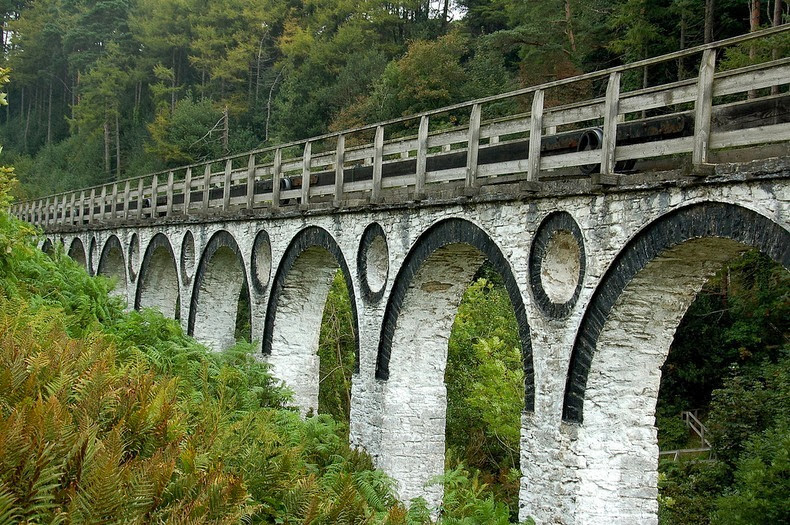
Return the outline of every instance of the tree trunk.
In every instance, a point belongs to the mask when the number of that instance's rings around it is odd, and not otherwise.
[[[51,144],[52,134],[52,125],[51,127],[52,119],[52,92],[53,94],[52,85],[52,81],[50,78],[49,89],[49,96],[47,126],[47,137],[46,141],[47,145]]]
[[[224,108],[223,117],[223,133],[222,138],[223,152],[226,156],[229,152],[229,113],[227,104]]]
[[[120,136],[119,115],[116,111],[115,120],[115,132],[116,154],[116,180],[120,180],[121,176],[121,155]]]
[[[571,50],[571,52],[575,53],[577,49],[576,48],[575,37],[573,32],[572,23],[572,18],[570,0],[565,0],[565,14],[566,30]]]
[[[449,0],[444,0],[443,9],[442,21],[442,25],[444,28],[448,24]]]
[[[269,137],[269,126],[270,122],[271,112],[273,93],[275,87],[284,69],[280,69],[272,84],[270,88],[269,93],[267,104],[267,112],[265,128],[265,136],[264,141],[268,143]]]
[[[686,21],[685,12],[681,13],[680,27],[680,31],[679,50],[685,50],[686,25]],[[683,60],[683,56],[678,59],[678,70],[677,74],[678,80],[683,80],[685,77],[685,69]]]
[[[760,0],[750,0],[750,33],[759,30],[761,15],[761,4]],[[756,57],[756,49],[754,45],[751,45],[749,51],[750,62],[751,60],[753,62]],[[756,98],[757,94],[757,90],[749,90],[747,94],[747,98],[750,99]]]
[[[111,170],[110,157],[110,130],[109,126],[108,115],[106,115],[105,120],[103,124],[104,138],[104,163],[105,173],[110,174]]]
[[[704,43],[709,43],[713,41],[713,35],[715,0],[706,0],[705,3],[704,28]]]
[[[782,0],[774,0],[774,6],[772,24],[775,27],[781,25],[782,21]],[[772,59],[776,61],[779,57],[779,51],[776,47],[772,51]],[[774,95],[779,94],[779,86],[773,86],[771,89],[771,94]]]
[[[27,152],[27,140],[30,122],[31,114],[32,101],[28,96],[28,103],[26,121],[24,130],[23,143],[23,147],[25,152]]]

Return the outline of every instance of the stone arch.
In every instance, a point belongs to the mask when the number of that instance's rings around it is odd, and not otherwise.
[[[55,248],[53,242],[50,238],[46,238],[42,244],[41,247],[41,251],[47,254],[48,255],[53,255],[55,251]]]
[[[498,246],[484,230],[469,221],[453,218],[436,223],[423,233],[411,248],[395,278],[384,314],[376,366],[376,377],[382,390],[385,417],[381,421],[381,436],[379,466],[400,483],[400,497],[406,501],[422,495],[432,504],[439,504],[443,491],[437,484],[425,489],[426,482],[444,471],[445,431],[447,395],[444,381],[448,339],[463,294],[486,258],[502,276],[518,323],[525,380],[525,411],[532,411],[534,407],[534,382],[530,333],[522,296],[510,264]]]
[[[715,202],[704,202],[683,207],[660,217],[638,232],[617,256],[596,287],[582,319],[572,351],[564,397],[563,420],[575,424],[574,455],[579,457],[577,500],[576,522],[657,523],[657,480],[658,450],[655,423],[655,409],[660,383],[660,372],[679,324],[696,295],[709,277],[729,260],[751,247],[759,249],[790,269],[790,232],[779,224],[755,212],[737,205]]]
[[[101,253],[97,267],[97,275],[102,275],[108,277],[115,278],[117,282],[116,286],[112,293],[120,296],[125,297],[127,292],[127,283],[126,264],[124,258],[123,248],[119,239],[116,235],[111,235],[105,243]]]
[[[213,235],[204,249],[194,277],[194,286],[191,298],[188,325],[188,333],[214,350],[222,350],[236,344],[235,332],[240,292],[245,289],[249,295],[248,281],[242,255],[237,243],[231,234],[223,229]]]
[[[173,249],[169,240],[163,233],[158,233],[152,238],[147,247],[140,268],[135,299],[135,309],[155,308],[167,317],[174,319],[180,319],[180,295],[177,265]]]
[[[355,344],[355,372],[359,371],[359,340],[356,295],[349,269],[341,249],[333,237],[325,230],[319,227],[311,226],[302,230],[293,238],[285,252],[270,285],[271,289],[265,320],[262,349],[273,367],[274,374],[293,390],[295,403],[305,412],[311,409],[317,410],[319,387],[319,359],[317,354],[321,323],[328,293],[338,267],[342,273],[350,296]]]
[[[82,241],[79,237],[75,237],[72,241],[69,248],[68,252],[68,256],[88,271],[87,254],[84,245]]]

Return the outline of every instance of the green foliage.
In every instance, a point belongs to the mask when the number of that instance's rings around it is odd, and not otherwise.
[[[318,353],[320,359],[319,386],[319,413],[331,415],[337,421],[348,423],[350,415],[351,391],[351,381],[355,366],[355,341],[349,293],[342,272],[338,270],[329,292],[323,316]]]
[[[717,500],[715,513],[712,520],[713,524],[748,524],[753,525],[783,523],[790,521],[790,437],[790,431],[785,404],[783,408],[783,420],[781,424],[749,440],[744,454],[740,457],[734,473],[735,481],[731,489]]]
[[[787,520],[788,482],[787,438],[789,423],[787,411],[790,401],[790,350],[788,346],[788,296],[790,292],[790,277],[784,268],[756,252],[749,252],[729,265],[706,284],[679,327],[668,359],[664,366],[657,416],[661,449],[683,447],[696,439],[684,431],[678,416],[680,410],[703,408],[715,459],[709,463],[686,462],[661,464],[659,507],[660,524],[782,523]]]

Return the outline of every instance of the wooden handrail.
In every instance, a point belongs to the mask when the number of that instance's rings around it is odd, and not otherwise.
[[[427,184],[458,179],[471,189],[502,173],[525,173],[525,181],[536,183],[542,170],[600,163],[602,174],[611,175],[619,159],[691,153],[694,165],[706,165],[710,148],[790,140],[790,122],[759,127],[736,136],[711,131],[713,96],[787,84],[790,77],[790,59],[786,58],[716,74],[716,49],[790,31],[788,24],[624,65],[368,125],[242,153],[97,186],[15,203],[12,211],[30,222],[46,226],[82,224],[130,218],[133,207],[137,218],[157,218],[162,210],[167,214],[190,214],[195,192],[202,194],[203,208],[235,209],[268,206],[274,209],[299,200],[304,208],[317,196],[332,197],[336,207],[347,193],[365,191],[372,202],[379,202],[382,189],[395,186],[412,187],[414,200],[423,198]],[[653,140],[644,143],[618,144],[617,132],[625,113],[642,104],[651,108],[670,108],[679,103],[695,104],[694,134],[689,139]],[[620,77],[623,72],[703,52],[699,77],[621,94]],[[553,135],[557,125],[602,121],[603,138],[601,151],[569,151],[549,156],[541,155],[541,137]],[[609,76],[607,96],[552,108],[543,108],[543,93],[548,89]],[[501,143],[507,136],[529,138],[527,161],[515,159],[479,164],[480,153]],[[481,122],[481,109],[484,104],[532,94],[532,112]],[[446,130],[430,132],[431,117],[461,109],[469,109],[469,123]],[[419,120],[419,133],[415,136],[385,141],[386,127]],[[451,155],[457,152],[467,155],[463,166],[434,170],[427,161],[437,155]],[[392,163],[417,161],[412,174],[387,179],[382,168]],[[344,181],[344,174],[361,163],[372,167],[372,180]],[[375,130],[372,143],[345,148],[349,135]],[[333,172],[334,181],[327,187],[310,182],[316,172]],[[327,152],[312,153],[316,143],[333,138],[337,146]],[[300,158],[282,158],[288,148],[301,148]],[[300,173],[292,193],[280,185],[292,182],[291,173]],[[271,181],[271,190],[260,190],[255,181]],[[193,168],[204,166],[204,178],[194,177]],[[243,160],[245,165],[234,168],[234,160]],[[274,160],[264,161],[264,155],[274,153]],[[622,101],[628,101],[628,110],[621,109]],[[224,171],[211,170],[224,164]],[[86,206],[85,194],[91,193]]]

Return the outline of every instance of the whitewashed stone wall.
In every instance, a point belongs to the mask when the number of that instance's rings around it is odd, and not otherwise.
[[[527,312],[534,370],[534,408],[522,416],[520,516],[533,516],[538,523],[656,523],[656,450],[654,415],[660,368],[680,318],[707,275],[744,246],[722,240],[686,242],[649,262],[622,290],[604,323],[588,375],[581,422],[563,421],[566,384],[575,342],[586,313],[607,271],[615,266],[625,246],[650,225],[686,206],[713,201],[752,211],[788,235],[789,162],[720,167],[712,178],[619,187],[611,190],[558,186],[555,193],[467,203],[453,201],[387,208],[365,208],[342,212],[180,222],[175,218],[154,226],[95,228],[89,231],[53,231],[48,234],[68,246],[78,237],[86,247],[94,239],[99,255],[110,235],[117,235],[125,252],[130,303],[134,300],[141,271],[142,255],[130,264],[130,240],[137,233],[142,254],[155,234],[163,231],[173,246],[176,276],[160,271],[151,287],[161,290],[174,285],[180,298],[180,319],[186,328],[195,277],[185,276],[180,261],[185,232],[192,232],[198,260],[214,232],[227,229],[238,244],[246,273],[252,275],[253,242],[261,230],[269,234],[270,252],[266,275],[256,274],[263,287],[251,286],[253,340],[261,341],[274,275],[291,241],[307,226],[322,227],[338,244],[353,282],[359,329],[359,372],[352,378],[351,441],[367,450],[378,464],[398,481],[400,495],[406,499],[421,495],[438,502],[442,491],[421,486],[427,478],[442,469],[446,392],[442,382],[447,340],[458,299],[480,260],[474,251],[454,248],[438,254],[414,279],[399,314],[387,380],[376,379],[376,363],[384,316],[397,273],[422,233],[443,219],[462,218],[487,233],[509,264]],[[294,267],[276,304],[285,324],[275,323],[270,360],[304,409],[314,406],[318,388],[318,365],[315,351],[327,280],[338,263],[317,252]],[[548,316],[530,289],[530,246],[544,218],[557,211],[567,212],[579,227],[585,255],[579,293],[561,316]],[[376,221],[386,237],[388,270],[382,298],[377,299],[361,293],[357,255],[365,229]],[[547,282],[573,278],[576,264],[549,271]],[[558,293],[554,300],[566,299],[569,293]],[[224,307],[206,303],[207,311]],[[787,247],[778,257],[790,258]]]

